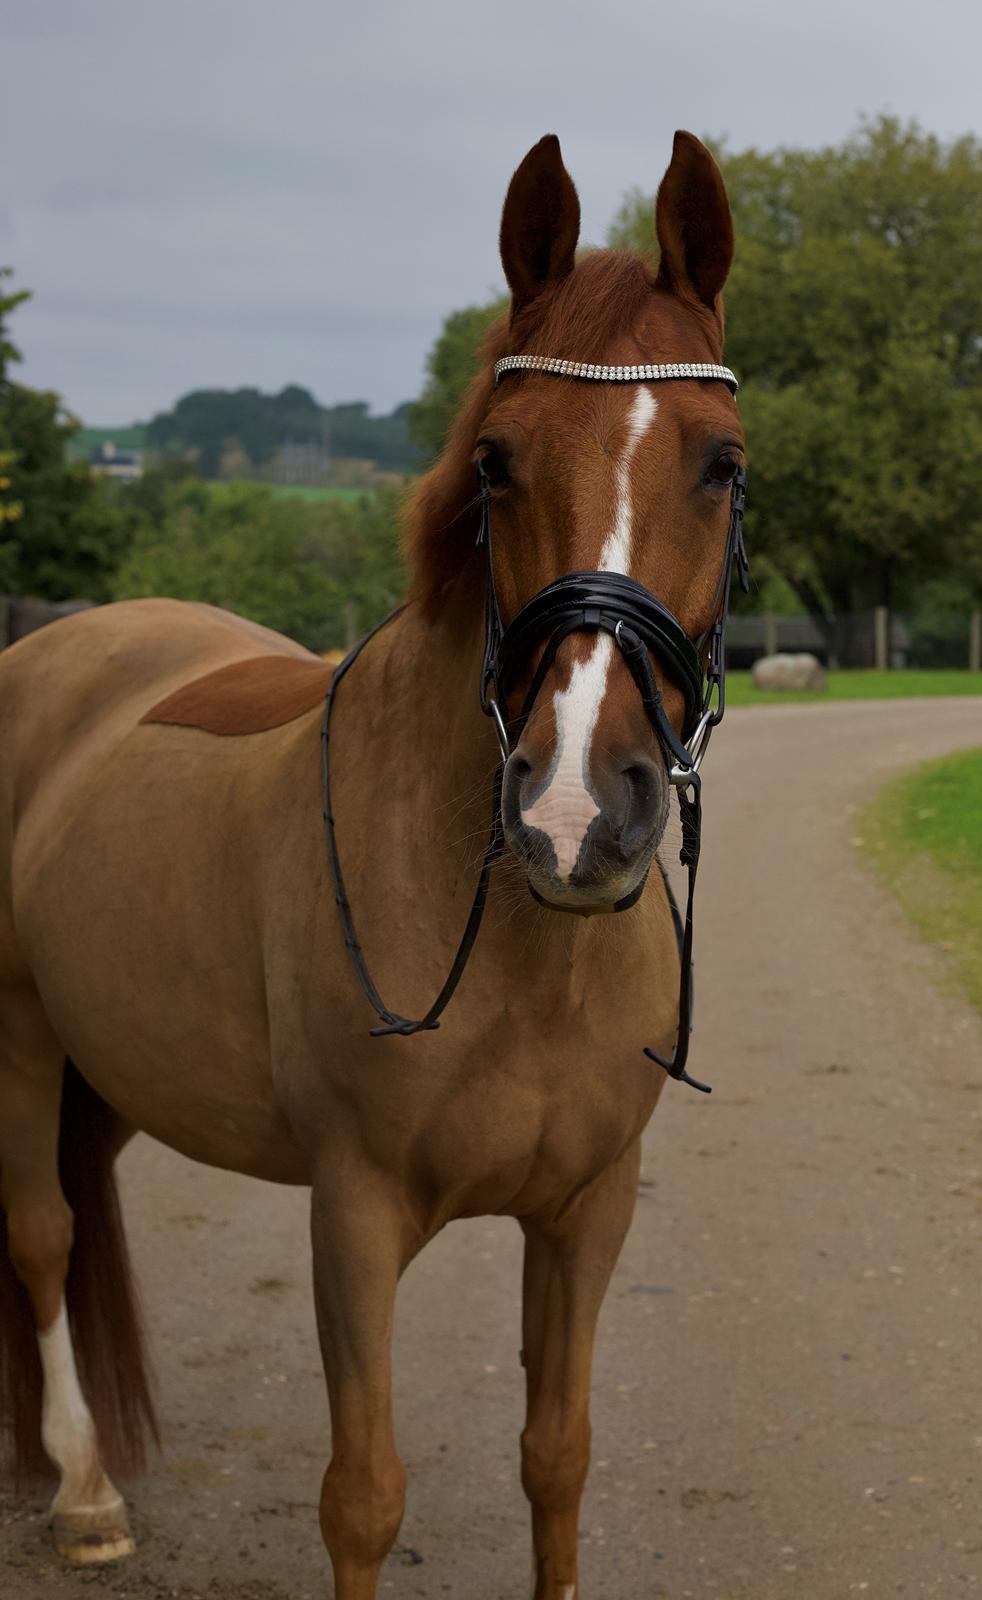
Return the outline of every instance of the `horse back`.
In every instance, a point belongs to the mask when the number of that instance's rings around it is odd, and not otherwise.
[[[305,649],[280,634],[215,607],[187,602],[151,599],[123,602],[78,613],[38,630],[0,654],[0,724],[4,730],[0,758],[0,806],[5,824],[13,828],[40,788],[50,781],[64,783],[69,767],[80,759],[103,759],[156,703],[201,675],[243,659],[272,655],[315,660]]]

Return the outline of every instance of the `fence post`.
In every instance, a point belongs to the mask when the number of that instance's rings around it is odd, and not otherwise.
[[[970,616],[969,647],[969,670],[976,672],[982,671],[982,610],[975,609]]]
[[[876,669],[882,671],[887,669],[889,665],[889,613],[887,607],[880,605],[875,608],[874,615],[874,642],[875,664]]]
[[[768,612],[764,616],[765,638],[765,655],[772,656],[778,653],[778,620],[774,613]]]

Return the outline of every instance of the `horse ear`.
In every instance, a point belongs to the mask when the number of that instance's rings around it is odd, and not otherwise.
[[[661,252],[658,280],[663,287],[684,298],[694,298],[719,315],[718,299],[731,268],[734,246],[732,219],[722,175],[709,150],[691,134],[681,130],[675,133],[672,160],[658,190],[656,205],[656,230]]]
[[[580,223],[580,208],[576,189],[563,163],[558,137],[548,134],[530,150],[512,177],[503,208],[500,235],[500,253],[505,274],[513,299],[513,313],[567,276],[574,266]]]

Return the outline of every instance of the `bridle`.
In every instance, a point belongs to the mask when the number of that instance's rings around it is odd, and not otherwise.
[[[443,987],[423,1018],[409,1019],[386,1007],[368,971],[357,935],[343,880],[330,793],[329,739],[332,713],[339,685],[365,646],[398,612],[386,617],[350,651],[335,672],[326,696],[321,733],[324,824],[335,892],[347,948],[362,989],[382,1023],[371,1035],[409,1035],[436,1027],[464,971],[482,922],[492,869],[505,849],[500,805],[504,767],[523,732],[545,678],[563,641],[575,632],[605,632],[612,635],[632,675],[678,796],[682,828],[680,860],[689,873],[684,921],[661,868],[679,944],[680,978],[678,1029],[672,1056],[666,1060],[648,1046],[643,1052],[673,1077],[707,1093],[711,1088],[688,1075],[686,1067],[692,1023],[693,902],[701,834],[701,766],[713,728],[722,720],[725,707],[725,637],[733,567],[745,592],[748,587],[748,565],[742,530],[747,478],[741,466],[732,480],[728,531],[718,588],[715,620],[700,638],[693,640],[669,607],[628,575],[606,571],[566,573],[534,595],[505,627],[502,622],[494,582],[490,484],[482,465],[478,467],[480,517],[476,545],[484,551],[486,570],[485,645],[479,690],[481,709],[493,720],[502,759],[494,775],[490,834],[467,924]],[[681,379],[725,382],[735,393],[738,382],[729,368],[709,363],[609,366],[515,354],[495,363],[495,385],[513,371],[524,370],[590,381],[641,382]],[[685,704],[680,738],[666,715],[653,660],[681,690]],[[515,683],[539,646],[543,649],[518,715],[509,718],[508,700]],[[634,890],[612,908],[619,912],[635,905],[647,881],[647,870]]]

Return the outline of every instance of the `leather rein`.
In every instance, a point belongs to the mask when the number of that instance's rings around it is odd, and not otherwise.
[[[575,632],[611,633],[632,675],[678,796],[682,828],[680,859],[688,874],[686,908],[683,920],[660,862],[679,945],[680,981],[677,1035],[672,1055],[666,1059],[647,1046],[643,1052],[673,1078],[709,1094],[711,1088],[686,1072],[693,1011],[693,904],[701,835],[701,764],[713,728],[722,720],[725,707],[725,638],[733,567],[744,592],[748,590],[748,566],[742,528],[746,491],[746,472],[739,466],[732,482],[728,531],[719,584],[717,618],[701,638],[693,640],[667,606],[627,575],[606,571],[566,573],[534,595],[506,627],[502,623],[494,583],[490,483],[478,465],[480,520],[476,543],[486,562],[485,645],[479,694],[481,708],[493,721],[502,757],[493,777],[490,831],[469,916],[445,982],[424,1016],[414,1020],[387,1008],[367,968],[344,883],[331,798],[329,747],[332,715],[339,686],[369,641],[404,608],[391,613],[357,643],[336,669],[326,695],[321,730],[323,814],[328,854],[345,942],[360,987],[380,1020],[371,1036],[408,1035],[436,1028],[465,970],[483,919],[492,870],[504,849],[501,800],[504,767],[523,732],[545,678],[563,641]],[[648,381],[667,378],[716,379],[737,387],[730,369],[705,364],[637,367],[592,367],[534,357],[510,357],[496,365],[496,382],[517,367],[598,381]],[[685,706],[680,738],[666,714],[655,668],[667,673],[682,692]],[[508,697],[517,676],[544,640],[544,649],[517,717],[508,718]],[[620,912],[637,903],[647,880],[647,870],[634,890],[612,908]]]

